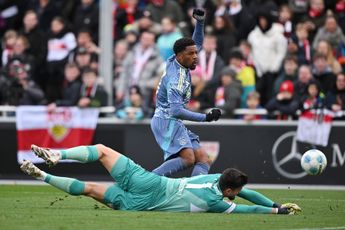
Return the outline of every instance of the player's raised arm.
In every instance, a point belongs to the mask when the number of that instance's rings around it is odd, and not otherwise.
[[[202,48],[203,41],[204,35],[204,25],[205,15],[205,11],[201,9],[194,9],[192,14],[193,18],[195,18],[197,22],[196,23],[192,38],[194,41],[197,47],[198,53]]]

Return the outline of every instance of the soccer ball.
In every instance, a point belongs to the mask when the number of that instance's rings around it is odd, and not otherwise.
[[[322,173],[325,169],[327,165],[327,160],[323,152],[320,151],[316,149],[313,149],[306,151],[303,155],[301,159],[301,166],[304,170],[306,172],[310,175],[318,175]]]

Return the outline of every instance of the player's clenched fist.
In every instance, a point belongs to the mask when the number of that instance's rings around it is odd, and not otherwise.
[[[210,110],[206,115],[206,121],[210,122],[211,121],[216,121],[220,118],[221,114],[221,110],[216,108],[212,109],[211,108],[211,112]]]
[[[205,11],[201,9],[194,9],[192,14],[193,18],[194,18],[199,21],[203,21],[205,18]]]

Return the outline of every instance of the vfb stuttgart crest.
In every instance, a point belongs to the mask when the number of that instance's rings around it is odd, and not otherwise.
[[[54,141],[58,143],[62,141],[70,132],[70,125],[72,118],[72,114],[70,109],[66,108],[59,108],[55,111],[51,112],[48,113],[47,121],[48,119],[48,132],[50,136],[54,139]]]
[[[205,150],[208,156],[211,161],[211,164],[213,164],[217,158],[219,154],[219,150],[220,146],[219,142],[215,141],[204,141],[200,142],[201,147]]]

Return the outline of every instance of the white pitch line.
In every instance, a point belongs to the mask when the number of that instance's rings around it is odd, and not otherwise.
[[[321,227],[315,228],[304,228],[292,229],[295,230],[340,230],[345,229],[345,226],[338,226],[336,227],[323,227],[319,228]],[[289,229],[284,229],[287,230],[291,230]]]

